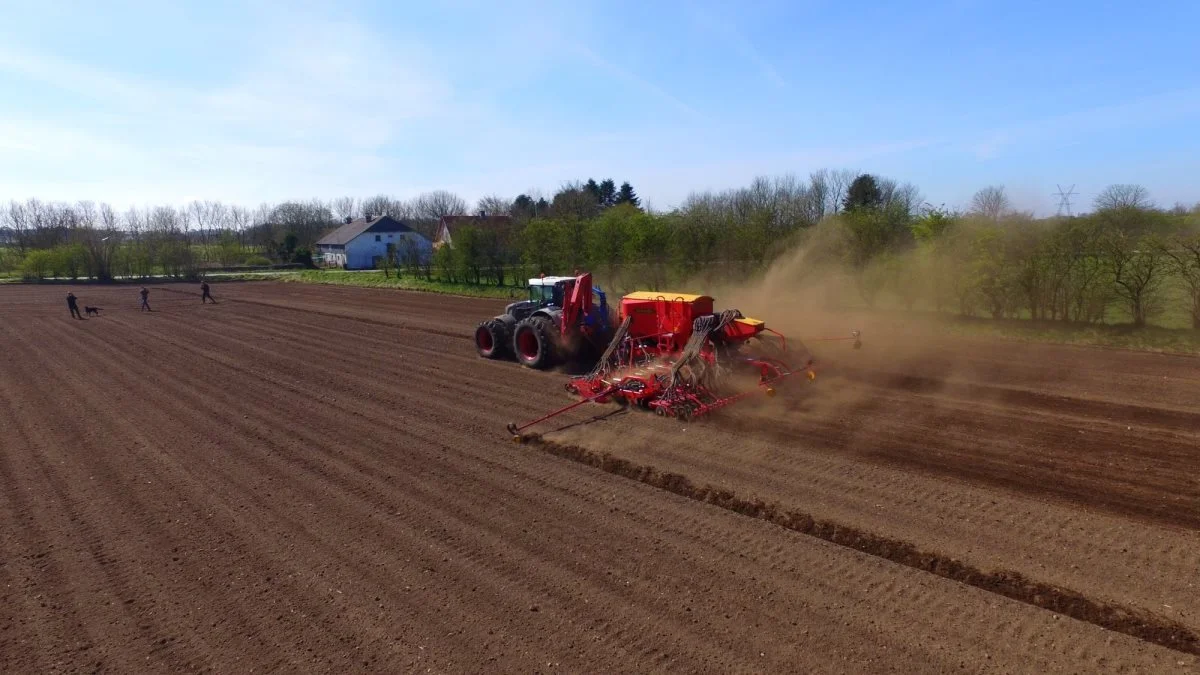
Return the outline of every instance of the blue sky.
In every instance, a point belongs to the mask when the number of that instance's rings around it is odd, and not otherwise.
[[[1108,183],[1141,183],[1162,204],[1200,201],[1200,3],[946,0],[923,2],[477,2],[466,0],[426,3],[338,1],[81,2],[0,0],[0,198],[107,200],[119,206],[212,199],[251,205],[284,199],[385,193],[407,198],[427,189],[451,189],[470,199],[539,189],[548,196],[565,181],[592,177],[628,180],[656,208],[670,208],[692,191],[742,186],[758,175],[800,174],[823,167],[860,169],[916,183],[930,202],[961,206],[982,185],[1004,184],[1020,207],[1053,212],[1055,184],[1075,184],[1082,205]]]

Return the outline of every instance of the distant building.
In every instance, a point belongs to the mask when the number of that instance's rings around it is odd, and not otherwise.
[[[512,226],[512,217],[505,215],[489,215],[482,212],[477,215],[451,215],[443,216],[439,221],[433,244],[435,249],[445,245],[453,247],[453,234],[456,229],[468,226],[487,231],[507,232]]]
[[[341,267],[348,269],[373,269],[381,258],[391,255],[402,263],[415,259],[424,262],[428,259],[432,249],[430,241],[407,224],[387,215],[369,219],[361,218],[350,220],[334,231],[319,240],[316,245],[325,265]]]

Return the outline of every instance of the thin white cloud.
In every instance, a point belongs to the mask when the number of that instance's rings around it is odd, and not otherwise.
[[[696,19],[704,28],[720,38],[756,67],[764,78],[778,88],[788,88],[788,83],[745,35],[736,26],[727,16],[719,19],[712,14],[700,8],[696,8],[693,13]]]
[[[617,78],[635,86],[653,95],[662,101],[672,106],[694,120],[698,120],[703,117],[697,110],[677,97],[656,84],[612,62],[581,43],[569,43],[566,47],[587,62]]]
[[[1048,117],[987,132],[963,144],[963,148],[981,160],[991,159],[1001,155],[1006,149],[1016,146],[1048,143],[1063,139],[1073,139],[1086,134],[1143,127],[1200,116],[1200,89],[1177,90],[1139,98],[1117,104],[1099,106]]]
[[[0,119],[0,156],[12,161],[1,163],[11,168],[15,178],[33,168],[44,166],[51,168],[60,167],[63,173],[73,174],[88,171],[104,172],[104,167],[111,167],[118,163],[146,161],[147,156],[133,145],[87,131],[44,120],[10,117]],[[0,177],[5,174],[0,168]]]
[[[397,46],[395,41],[380,39],[364,26],[354,23],[301,22],[283,18],[277,25],[265,26],[261,34],[278,36],[247,52],[248,66],[225,83],[202,88],[177,86],[123,73],[109,72],[35,51],[0,46],[0,71],[16,75],[38,85],[86,97],[125,121],[135,121],[140,130],[221,136],[251,133],[306,143],[321,142],[358,147],[377,147],[392,141],[411,120],[431,117],[449,104],[451,93],[446,80],[429,72],[436,58],[413,45]],[[385,51],[363,48],[367,45],[386,45]]]
[[[410,121],[429,118],[451,105],[452,92],[446,78],[433,75],[434,55],[413,44],[384,39],[356,22],[289,26],[284,42],[273,41],[231,86],[204,93],[200,98],[209,110],[229,122],[282,130],[302,140],[328,140],[361,148],[380,147],[395,139]]]
[[[0,199],[36,196],[53,199],[95,199],[126,203],[162,200],[173,202],[197,194],[249,203],[307,195],[395,191],[392,183],[410,168],[391,164],[380,155],[389,144],[426,132],[424,126],[454,114],[453,92],[436,67],[436,58],[417,44],[383,37],[359,23],[329,21],[288,11],[275,15],[257,33],[276,37],[246,45],[244,66],[224,79],[201,86],[182,86],[122,72],[113,72],[12,43],[0,45],[0,74],[15,78],[31,91],[81,102],[80,107],[58,106],[40,111],[0,100],[0,193]]]
[[[11,44],[0,44],[0,71],[18,76],[41,85],[49,85],[97,100],[130,108],[137,108],[152,105],[163,99],[175,96],[178,92],[165,84],[144,82],[128,75],[112,73],[81,63],[64,60],[47,53],[19,47]]]

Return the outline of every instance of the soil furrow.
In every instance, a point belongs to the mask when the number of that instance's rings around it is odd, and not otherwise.
[[[119,670],[449,671],[936,672],[1159,671],[1197,666],[1195,657],[731,511],[732,502],[710,504],[506,442],[503,423],[566,403],[562,376],[476,358],[469,337],[476,323],[504,303],[381,291],[266,284],[220,284],[215,289],[220,305],[201,306],[191,286],[152,287],[153,314],[137,313],[135,288],[77,288],[86,302],[107,307],[99,320],[67,321],[57,288],[1,287],[0,355],[0,422],[27,432],[0,450],[0,522],[17,530],[3,537],[0,581],[25,585],[1,592],[0,631],[0,668],[7,672],[87,669],[97,661]],[[820,404],[788,410],[787,423],[775,429],[740,414],[725,424],[672,426],[648,416],[618,415],[560,433],[597,452],[605,449],[741,494],[766,494],[787,511],[807,512],[956,561],[1023,559],[1019,573],[1146,610],[1166,604],[1160,615],[1193,619],[1183,576],[1197,555],[1185,536],[1077,508],[1068,498],[1039,510],[1015,497],[1053,470],[1136,502],[1193,465],[1177,443],[1147,462],[1150,443],[1176,443],[1188,433],[1164,422],[1131,448],[1137,475],[1098,480],[1103,464],[1121,456],[1112,442],[1090,457],[1064,441],[1080,424],[1119,425],[1103,408],[1050,407],[1049,398],[980,401],[981,425],[963,421],[977,391],[942,392],[845,381],[846,392],[887,402],[888,410],[850,400],[847,420],[831,419]],[[1028,423],[1012,438],[988,438],[977,454],[988,470],[1006,470],[1028,483],[1011,493],[980,475],[966,482],[871,455],[880,444],[906,452],[922,442],[951,466],[971,461],[966,447],[976,426],[994,434],[1018,419]],[[967,383],[1116,403],[1096,370],[1081,388],[1023,365],[1011,379],[975,380],[1001,371],[976,354]],[[1135,359],[1113,379],[1148,395],[1128,405],[1161,408],[1147,383],[1156,378],[1184,393],[1189,388],[1153,362]],[[1055,447],[1049,457],[1026,453],[1019,432],[1041,430]],[[957,383],[965,372],[935,367],[915,375]],[[1093,558],[1095,570],[1062,568],[1071,550]],[[124,608],[102,603],[130,591],[139,595]],[[901,375],[921,363],[908,357],[889,364]],[[580,424],[604,410],[598,407],[566,419]],[[90,651],[72,651],[80,634],[92,642]],[[868,433],[839,437],[839,425]],[[920,436],[933,423],[946,433]]]
[[[782,527],[991,592],[1189,654],[1200,655],[1200,636],[1178,622],[1129,608],[1097,602],[1076,591],[1037,582],[1011,571],[986,572],[951,558],[918,549],[909,543],[816,518],[806,513],[786,510],[777,504],[752,497],[741,497],[728,490],[707,485],[697,485],[681,474],[665,473],[651,466],[639,465],[606,453],[597,453],[578,446],[564,445],[533,435],[528,442],[548,453],[590,466],[698,501],[715,505],[739,514],[766,521]]]

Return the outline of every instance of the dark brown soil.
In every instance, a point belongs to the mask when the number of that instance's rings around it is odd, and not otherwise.
[[[219,305],[202,306],[192,286],[152,288],[153,313],[141,314],[129,289],[76,288],[82,303],[105,308],[100,318],[68,320],[60,288],[0,287],[0,672],[496,671],[1025,672],[1166,671],[1197,667],[1196,657],[887,560],[508,442],[503,426],[563,403],[562,376],[477,359],[469,331],[501,303],[392,292],[261,284],[214,285]],[[1024,466],[1005,481],[951,467],[974,461],[961,449],[925,466],[872,448],[879,436],[846,436],[834,415],[790,421],[800,431],[822,418],[827,430],[784,437],[781,427],[714,432],[692,448],[705,465],[659,466],[699,484],[713,473],[760,487],[737,494],[780,496],[782,507],[840,523],[844,504],[818,509],[755,474],[782,470],[789,456],[760,461],[762,448],[785,447],[795,467],[808,460],[906,474],[914,486],[931,481],[989,491],[1004,510],[1011,494],[1047,496],[1055,508],[1103,512],[1130,525],[1128,563],[1141,566],[1143,553],[1173,570],[1191,560],[1180,539],[1155,551],[1136,532],[1168,521],[1149,507],[1153,486],[1175,487],[1179,513],[1195,511],[1195,494],[1170,476],[1196,467],[1180,441],[1153,460],[1150,445],[1133,445],[1124,479],[1099,472],[1093,449],[1046,438],[1063,463],[1055,470],[1032,463],[1019,444],[984,435],[976,442],[988,467],[999,467],[1006,451]],[[1145,423],[1158,440],[1185,437],[1189,402],[1121,397],[1107,390],[1076,399],[1165,411]],[[653,419],[625,416],[621,446],[596,430],[595,451],[650,452],[660,434],[683,438]],[[897,445],[953,449],[972,424],[927,420],[923,438],[899,428]],[[846,375],[853,386],[919,409],[937,392]],[[1025,401],[1032,423],[1059,430],[1081,414]],[[880,410],[861,399],[847,404],[846,414],[894,427],[904,410]],[[789,399],[782,410],[750,409],[744,419],[788,420],[807,399]],[[1044,486],[1045,477],[1070,480],[1107,496],[1090,498]],[[709,442],[737,437],[746,474]],[[973,556],[954,538],[936,550],[949,559]],[[1098,582],[1064,585],[1089,597],[1110,595]],[[1097,441],[1110,462],[1123,457],[1123,443]],[[880,485],[873,501],[905,496],[904,490]],[[1142,356],[1120,356],[1125,373],[1137,373]],[[1028,431],[993,419],[991,433]],[[1116,425],[1146,413],[1112,411]],[[1016,377],[1012,389],[1046,390]],[[1178,399],[1195,390],[1168,382]]]

